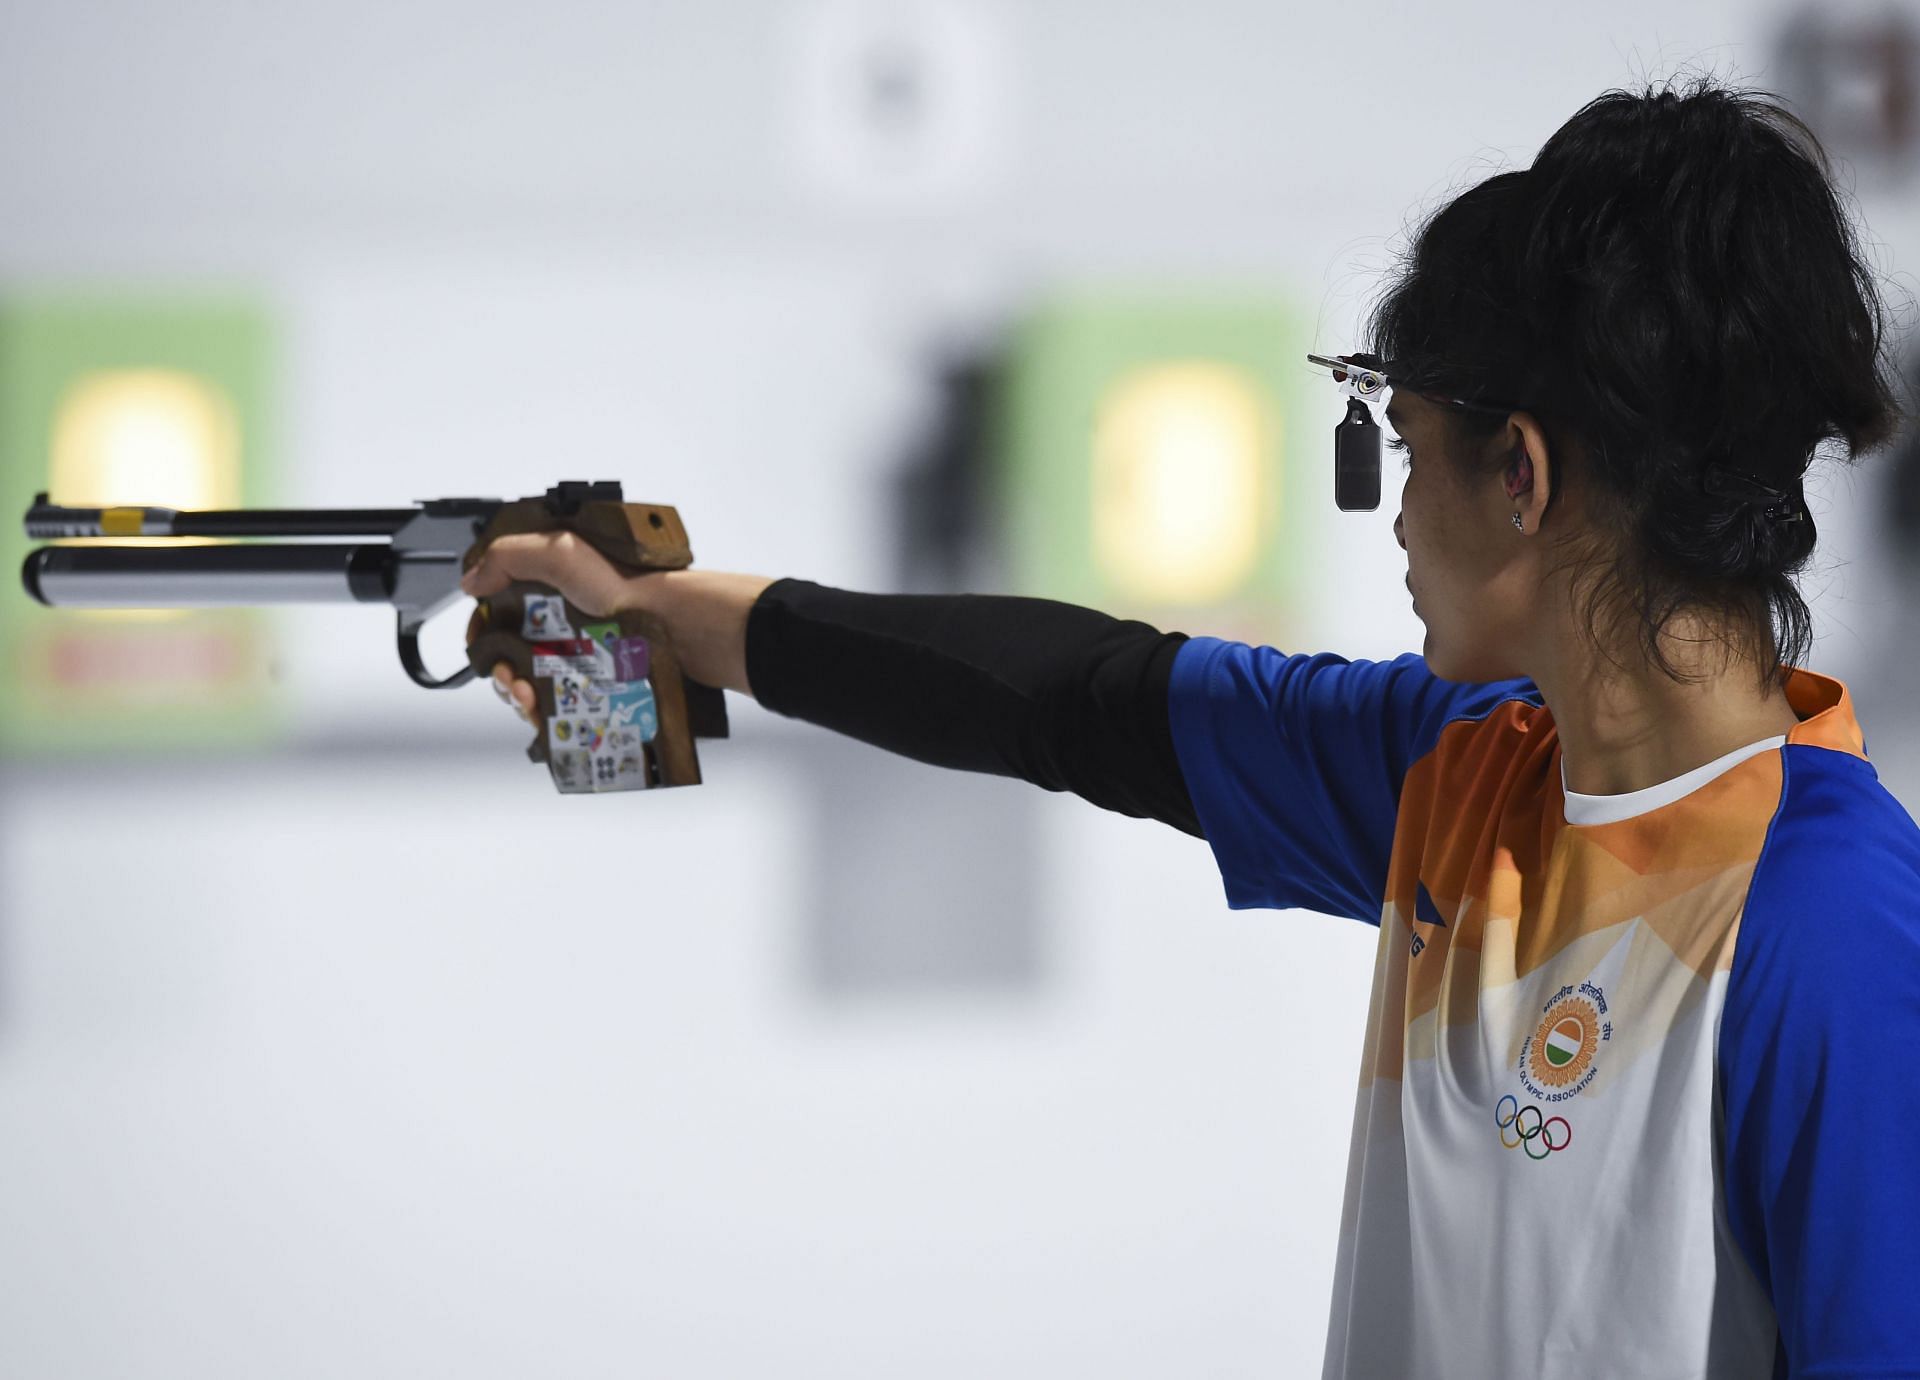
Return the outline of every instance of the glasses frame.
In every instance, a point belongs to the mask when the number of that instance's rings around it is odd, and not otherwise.
[[[1305,357],[1311,364],[1330,370],[1347,401],[1347,414],[1335,430],[1335,505],[1342,511],[1375,511],[1379,505],[1381,484],[1380,429],[1368,405],[1395,385],[1393,375],[1401,370],[1402,362],[1381,361],[1372,355],[1326,356],[1310,353]],[[1407,391],[1440,405],[1464,410],[1503,415],[1520,409],[1513,405],[1454,397],[1402,385]]]

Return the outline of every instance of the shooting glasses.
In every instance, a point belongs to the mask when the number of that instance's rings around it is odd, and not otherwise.
[[[1380,430],[1368,407],[1399,382],[1399,386],[1441,406],[1504,415],[1520,409],[1517,404],[1470,400],[1433,392],[1407,382],[1412,372],[1405,361],[1386,362],[1368,353],[1329,357],[1308,353],[1308,362],[1329,370],[1348,400],[1346,415],[1335,432],[1335,495],[1337,507],[1345,511],[1370,511],[1378,508],[1380,493]],[[1790,490],[1780,488],[1752,474],[1715,462],[1703,467],[1702,490],[1759,512],[1769,523],[1784,524],[1806,520],[1807,510],[1797,481]]]
[[[1467,400],[1417,389],[1405,381],[1409,373],[1405,361],[1386,362],[1368,354],[1329,357],[1308,353],[1308,362],[1329,370],[1348,400],[1345,417],[1335,431],[1335,500],[1342,511],[1373,511],[1379,506],[1381,483],[1380,430],[1368,406],[1400,381],[1402,387],[1440,405],[1475,411],[1503,414],[1516,410],[1512,405]]]

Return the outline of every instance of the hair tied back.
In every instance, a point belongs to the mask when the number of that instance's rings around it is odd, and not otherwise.
[[[1799,497],[1770,486],[1755,476],[1717,463],[1710,463],[1704,468],[1703,485],[1705,492],[1714,496],[1734,500],[1746,506],[1761,508],[1763,517],[1774,523],[1790,523],[1802,521],[1806,514],[1804,504]]]

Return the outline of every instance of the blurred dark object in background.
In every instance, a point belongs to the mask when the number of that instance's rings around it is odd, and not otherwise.
[[[1887,519],[1890,541],[1902,570],[1920,571],[1920,427],[1914,421],[1912,400],[1920,397],[1920,347],[1910,348],[1906,367],[1908,420],[1901,434],[1891,447],[1888,457],[1890,471],[1887,490]]]
[[[947,354],[936,363],[937,400],[933,417],[897,480],[899,524],[895,532],[897,591],[907,593],[991,592],[1002,588],[1003,564],[989,528],[989,409],[1000,370],[997,353]]]
[[[923,994],[1038,993],[1045,978],[1046,936],[1039,901],[1042,864],[1038,793],[1021,783],[968,773],[939,772],[860,743],[821,734],[798,737],[793,745],[810,790],[805,964],[810,989],[828,1004],[887,997],[909,1001]],[[947,346],[933,356],[925,417],[903,449],[902,465],[893,478],[894,576],[888,593],[1004,593],[1008,582],[1004,549],[994,518],[1001,500],[993,491],[996,385],[1004,374],[1002,349]]]
[[[1782,31],[1776,49],[1777,87],[1831,153],[1900,186],[1913,180],[1920,137],[1916,104],[1916,69],[1920,69],[1920,33],[1907,15],[1891,9],[1874,16],[1839,16],[1822,6],[1807,6],[1795,12]]]

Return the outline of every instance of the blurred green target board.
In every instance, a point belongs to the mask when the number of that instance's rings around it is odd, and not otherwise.
[[[6,504],[0,540],[9,586],[0,599],[0,749],[66,755],[256,742],[274,735],[283,720],[269,693],[267,615],[241,609],[111,611],[44,608],[24,593],[18,572],[29,549],[19,521],[34,493],[45,489],[55,503],[78,506],[149,505],[189,508],[273,505],[269,479],[272,332],[264,309],[247,300],[73,290],[0,296],[0,468]]]
[[[1326,455],[1337,412],[1301,406],[1297,395],[1315,381],[1300,362],[1310,346],[1305,322],[1270,291],[1253,290],[1184,296],[1148,293],[1083,294],[1046,303],[1023,320],[1011,344],[999,416],[996,475],[1015,591],[1098,607],[1116,615],[1264,641],[1283,636],[1297,606],[1314,532],[1303,516],[1301,462]]]

